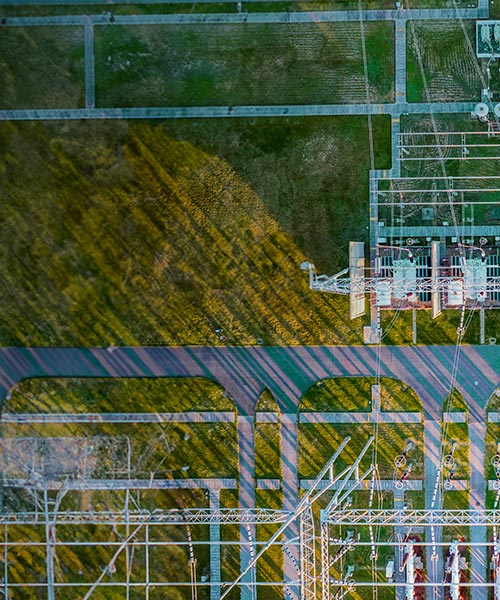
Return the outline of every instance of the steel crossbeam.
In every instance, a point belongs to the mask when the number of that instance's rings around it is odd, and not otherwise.
[[[53,520],[56,525],[86,524],[119,525],[128,523],[133,524],[166,525],[223,524],[277,524],[282,523],[291,515],[288,511],[265,509],[241,509],[237,508],[214,510],[208,509],[178,509],[147,511],[96,511],[60,511]],[[45,525],[45,514],[38,512],[10,512],[8,513],[0,513],[0,524],[5,525],[13,524],[38,525]]]
[[[316,586],[315,541],[315,533],[314,522],[311,504],[300,516],[299,522],[300,528],[300,557],[301,571],[300,575],[301,583],[301,600],[316,600]]]
[[[355,292],[367,293],[377,291],[381,284],[388,286],[391,291],[396,286],[392,277],[370,277],[353,279],[346,277],[335,275],[330,277],[322,276],[314,276],[311,287],[312,290],[317,291],[342,294],[346,295]],[[463,277],[438,277],[434,279],[429,277],[420,278],[416,277],[411,283],[408,288],[408,293],[446,292],[455,282],[460,281],[464,283]],[[480,285],[468,282],[466,287],[468,293],[474,294],[500,292],[500,276],[487,278],[485,285]],[[401,290],[401,283],[397,283],[398,289]]]
[[[351,509],[347,510],[331,511],[328,515],[327,523],[337,525],[406,526],[410,527],[427,526],[435,526],[439,527],[452,525],[469,526],[497,526],[500,518],[500,510],[438,510],[434,509],[424,510],[369,509]]]

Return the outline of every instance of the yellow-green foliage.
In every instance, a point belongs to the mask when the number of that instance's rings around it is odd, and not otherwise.
[[[394,475],[394,458],[405,450],[406,440],[411,440],[415,443],[408,460],[414,464],[409,478],[420,478],[423,474],[423,426],[419,424],[379,424],[376,429],[373,424],[309,424],[301,423],[299,427],[299,477],[310,478],[315,476],[338,447],[346,436],[351,436],[351,440],[335,464],[339,471],[345,466],[353,463],[363,448],[370,436],[375,435],[378,444],[373,443],[360,464],[365,471],[375,459],[379,467],[379,477],[392,479]]]
[[[349,411],[358,412],[371,411],[372,386],[378,383],[376,378],[344,378],[339,377],[325,380],[310,388],[301,400],[300,411],[316,411],[339,412]],[[382,411],[392,412],[421,411],[420,401],[413,390],[400,381],[389,378],[380,378],[380,402]]]
[[[97,461],[92,470],[92,476],[100,478],[127,478],[127,454],[130,446],[131,466],[131,478],[148,479],[152,476],[159,478],[236,477],[238,472],[237,432],[235,423],[85,423],[74,424],[0,425],[1,438],[27,437],[40,439],[37,443],[41,453],[44,446],[44,438],[89,438],[89,447],[94,439],[91,461]],[[67,471],[71,473],[76,471],[74,457],[68,457]],[[86,462],[83,457],[76,465],[80,466]],[[65,473],[64,464],[59,472]]]
[[[349,239],[367,239],[367,186],[369,163],[367,122],[364,117],[328,118],[172,121],[157,125],[124,122],[0,123],[0,190],[2,201],[0,268],[4,282],[0,305],[0,343],[7,345],[213,344],[254,344],[259,337],[267,344],[360,344],[363,320],[347,321],[348,298],[310,292],[307,275],[298,268],[303,259],[313,260],[320,271],[332,273],[346,266]],[[419,342],[453,342],[457,325],[446,318],[419,328]],[[373,119],[377,146],[377,166],[387,166],[387,119]],[[411,315],[403,315],[386,339],[390,343],[411,340]],[[225,341],[213,330],[223,327]]]
[[[456,465],[454,468],[454,479],[466,479],[470,477],[470,468],[469,445],[468,428],[467,423],[444,423],[442,433],[443,455],[450,454],[454,443],[456,444],[453,455]]]
[[[298,269],[303,259],[317,257],[334,266],[345,259],[346,246],[327,244],[337,229],[345,238],[366,233],[352,217],[354,211],[366,220],[366,207],[362,193],[366,182],[345,174],[347,153],[338,151],[356,144],[366,147],[365,119],[270,122],[267,134],[262,123],[232,128],[222,122],[197,123],[191,131],[192,138],[204,138],[204,142],[178,141],[163,127],[117,122],[0,125],[3,213],[0,229],[1,246],[0,265],[5,283],[1,300],[0,340],[5,344],[104,345],[115,344],[215,344],[220,338],[213,330],[222,325],[228,343],[254,343],[258,337],[275,344],[360,342],[360,325],[346,322],[347,299],[309,292],[307,275]],[[238,169],[209,149],[201,149],[211,136],[231,154]],[[274,178],[281,182],[290,177],[299,187],[274,183],[269,190],[254,190]],[[175,124],[177,139],[189,134],[190,126]],[[321,142],[329,128],[333,136],[327,154]],[[350,204],[331,209],[341,196]],[[314,166],[321,151],[326,166]],[[317,250],[306,258],[302,247]],[[322,251],[326,244],[331,261]]]
[[[275,399],[269,390],[264,390],[260,397],[256,406],[256,412],[278,412],[278,405]]]
[[[371,397],[371,385],[377,381],[373,378],[332,378],[320,382],[308,390],[301,400],[300,410],[305,411],[326,411],[330,412],[357,411],[365,411],[370,410],[369,404]]]
[[[234,411],[234,404],[222,387],[207,379],[199,378],[132,379],[101,378],[81,379],[74,378],[62,379],[53,378],[24,380],[13,390],[11,399],[4,404],[4,411],[13,412],[66,412],[70,413],[87,412],[143,412],[161,413],[193,411]]]
[[[280,427],[279,423],[255,423],[255,474],[257,478],[281,478],[281,459],[280,436]]]

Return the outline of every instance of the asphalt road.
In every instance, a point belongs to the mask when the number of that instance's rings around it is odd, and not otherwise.
[[[232,397],[240,414],[253,415],[259,397],[266,388],[276,397],[281,412],[290,413],[296,412],[302,395],[314,384],[324,378],[343,376],[375,376],[379,362],[381,375],[401,380],[414,389],[422,401],[425,419],[440,420],[442,404],[448,392],[456,346],[431,346],[381,347],[379,357],[377,347],[367,346],[348,347],[142,347],[102,348],[0,348],[0,400],[4,398],[10,388],[23,379],[33,377],[170,377],[203,376],[219,382]],[[497,346],[462,346],[455,386],[463,396],[468,405],[470,422],[484,421],[485,403],[500,383],[500,352]]]

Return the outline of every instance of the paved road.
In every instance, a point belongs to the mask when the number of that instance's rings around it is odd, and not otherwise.
[[[85,106],[87,109],[91,109],[95,108],[95,68],[94,45],[94,27],[90,17],[84,17],[85,23]]]
[[[398,18],[395,23],[395,84],[396,102],[406,102],[406,30],[406,20]]]
[[[486,494],[485,451],[486,425],[486,414],[484,411],[482,419],[479,414],[475,416],[473,421],[469,422],[468,432],[469,436],[469,450],[470,480],[469,501],[471,509],[484,509]],[[470,564],[471,582],[485,582],[488,560],[486,547],[477,546],[471,549],[470,556]],[[478,543],[483,542],[487,539],[487,532],[485,526],[470,527],[470,541]],[[488,600],[488,590],[484,587],[472,588],[472,600]]]
[[[297,415],[293,413],[282,413],[280,417],[282,481],[283,502],[282,506],[284,510],[293,511],[299,502],[298,494],[299,490],[298,465],[298,430]],[[284,542],[288,549],[284,554],[284,578],[285,582],[297,581],[297,571],[296,566],[300,559],[297,542],[299,535],[299,529],[298,522],[293,522],[284,533]],[[289,584],[287,596],[288,600],[297,600],[300,594],[297,586]]]
[[[259,396],[268,388],[277,400],[280,410],[286,413],[296,412],[302,395],[315,383],[322,379],[337,376],[375,376],[378,348],[369,346],[337,347],[257,347],[130,347],[116,348],[111,352],[104,348],[0,348],[0,401],[19,380],[31,377],[142,377],[203,376],[219,382],[232,397],[240,414],[253,415]],[[427,346],[393,347],[387,346],[380,349],[380,375],[402,380],[415,390],[423,402],[424,419],[440,420],[442,400],[446,397],[455,351],[455,346]],[[481,419],[486,400],[500,383],[500,353],[496,346],[463,346],[461,353],[461,361],[455,385],[469,405],[470,421]]]
[[[238,422],[239,473],[239,502],[240,508],[255,508],[255,453],[254,430],[254,420],[252,416],[238,415]],[[252,558],[252,548],[248,543],[256,539],[256,530],[254,526],[248,526],[242,525],[240,528],[240,539],[243,543],[240,547],[240,561],[241,569],[245,568]],[[241,589],[241,600],[252,600],[252,589],[244,585]],[[255,567],[248,572],[241,582],[251,582],[255,581]]]
[[[86,19],[90,19],[94,25],[128,25],[213,24],[223,23],[228,24],[275,23],[284,24],[338,22],[358,22],[361,16],[363,21],[378,21],[397,20],[401,21],[414,20],[474,19],[487,17],[487,8],[482,7],[478,9],[422,9],[400,10],[382,10],[310,11],[291,12],[286,11],[245,13],[203,13],[115,15],[110,19],[110,12],[97,15],[72,15],[29,17],[9,17],[2,25],[7,26],[35,26],[54,25],[58,26],[75,25],[83,25]]]
[[[221,118],[225,117],[236,118],[323,116],[346,116],[387,114],[398,118],[402,114],[418,114],[471,113],[475,106],[476,102],[444,103],[412,103],[399,102],[380,104],[330,104],[308,105],[270,105],[236,106],[180,107],[123,108],[65,109],[0,110],[0,120],[66,120],[89,119],[165,119],[188,118]]]

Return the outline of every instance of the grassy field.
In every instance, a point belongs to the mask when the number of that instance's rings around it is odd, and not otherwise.
[[[0,124],[3,213],[0,225],[0,264],[5,289],[1,299],[0,342],[5,345],[220,344],[215,328],[223,326],[229,344],[254,344],[259,337],[267,344],[328,344],[361,342],[361,326],[346,321],[347,299],[308,291],[308,278],[298,267],[305,258],[314,259],[318,267],[333,272],[347,264],[347,241],[367,236],[368,133],[365,118],[313,118],[270,120],[172,122],[158,125],[117,122],[36,123]],[[378,158],[379,167],[387,160],[388,119],[375,120],[375,134],[382,151]]]
[[[486,479],[496,479],[496,468],[491,464],[493,457],[498,453],[498,444],[500,441],[500,425],[497,423],[487,423],[486,440],[486,456],[485,460],[486,474]]]
[[[408,54],[407,59],[407,93],[409,102],[429,101],[433,102],[448,101],[479,101],[482,87],[480,69],[475,56],[475,24],[467,22],[460,24],[456,21],[452,22],[447,21],[427,23],[418,21],[409,23],[407,33]],[[420,52],[426,81],[428,86],[429,98],[427,96],[418,58]]]
[[[468,428],[467,423],[447,423],[444,427],[442,441],[444,450],[442,455],[450,453],[455,443],[455,449],[453,453],[453,459],[455,460],[454,475],[454,479],[466,479],[470,478],[470,466],[469,449]]]
[[[336,463],[339,471],[348,464],[352,464],[359,454],[371,435],[375,433],[373,424],[360,424],[355,426],[343,424],[299,424],[299,478],[313,478],[346,436],[353,437]],[[419,424],[380,424],[378,427],[377,462],[379,466],[379,477],[383,479],[392,479],[395,471],[394,462],[395,457],[404,451],[407,439],[414,441],[414,447],[409,458],[413,465],[409,478],[421,478],[423,474],[423,426]],[[372,462],[375,446],[373,443],[359,466],[362,471],[368,469]]]
[[[377,382],[376,378],[333,378],[320,382],[313,387],[301,398],[300,411],[353,412],[360,412],[371,411],[372,388]],[[414,391],[403,384],[399,381],[388,378],[380,378],[381,409],[386,412],[413,411],[421,411],[421,404]]]
[[[498,388],[495,391],[489,399],[487,405],[487,409],[492,411],[496,411],[500,410],[500,388]]]
[[[2,466],[3,475],[23,478],[33,471],[40,472],[49,478],[104,478],[175,479],[203,477],[238,477],[237,431],[234,423],[222,424],[179,423],[116,424],[1,426]],[[232,410],[232,402],[216,384],[202,379],[163,380],[99,380],[95,381],[41,380],[23,382],[13,395],[9,410],[45,411],[52,412],[91,410],[103,412],[113,410],[154,412],[221,408]],[[103,547],[74,548],[69,544],[58,547],[56,557],[56,581],[94,582],[117,549],[108,542],[120,544],[126,534],[124,527],[79,526],[76,531],[70,527],[58,527],[58,542],[77,540],[103,541]],[[151,581],[189,581],[188,546],[153,546],[149,558]],[[209,505],[204,490],[183,490],[165,491],[149,490],[130,494],[129,506],[143,509],[201,507]],[[120,491],[68,492],[62,499],[60,510],[124,510],[127,494]],[[9,581],[43,581],[46,575],[43,548],[26,547],[13,550],[9,558]],[[145,550],[139,546],[130,551],[128,566],[123,552],[116,561],[116,573],[106,575],[105,582],[123,581],[127,570],[131,570],[131,581],[145,581]],[[2,506],[8,510],[33,509],[33,498],[27,493],[3,489]],[[162,527],[150,531],[150,541],[186,541],[186,528]],[[207,545],[195,545],[195,554],[198,564],[198,578],[209,575],[209,550]],[[10,539],[44,540],[45,532],[13,527],[9,531]],[[109,587],[92,595],[99,598],[119,597],[120,589]],[[195,541],[208,539],[208,527],[193,527],[191,533]],[[12,598],[40,598],[35,589],[24,589]],[[184,589],[168,589],[168,597],[177,600],[184,598]],[[144,598],[144,588],[136,588],[130,598]],[[76,587],[69,592],[59,591],[61,598],[73,598]],[[208,588],[199,590],[199,600],[209,599]],[[134,538],[137,542],[144,541],[143,527]],[[151,593],[166,594],[166,588],[152,588]]]
[[[297,268],[304,259],[313,260],[321,272],[333,273],[346,266],[349,239],[367,239],[368,135],[365,118],[344,118],[178,121],[157,125],[117,122],[0,124],[3,212],[0,224],[0,265],[4,278],[4,292],[1,299],[0,343],[10,345],[221,344],[214,328],[224,328],[228,344],[254,344],[259,337],[267,344],[346,344],[362,342],[360,321],[346,322],[347,298],[310,292],[306,275]],[[419,343],[452,343],[456,336],[455,314],[447,313],[436,322],[419,313]],[[389,120],[382,117],[374,120],[378,167],[389,166]],[[411,314],[402,316],[385,340],[390,344],[411,341]]]
[[[281,478],[281,460],[280,437],[280,425],[277,423],[255,423],[255,478]]]
[[[131,478],[148,479],[152,476],[158,479],[220,477],[236,478],[238,473],[238,452],[236,427],[234,423],[200,423],[94,424],[72,425],[1,425],[2,444],[7,451],[3,459],[16,478],[28,472],[33,459],[29,452],[34,451],[40,456],[41,468],[60,473],[72,473],[79,469],[85,471],[89,478],[128,478],[127,459],[130,454]],[[74,437],[76,446],[82,448],[85,453],[88,446],[89,457],[70,454],[66,449]],[[52,465],[54,453],[60,456],[61,467]],[[19,463],[12,463],[11,454],[22,458]],[[63,464],[66,452],[68,461],[67,469]]]
[[[353,578],[356,582],[387,581],[385,577],[385,570],[388,560],[395,559],[397,550],[394,546],[384,543],[385,541],[394,542],[394,531],[392,527],[373,527],[374,538],[377,543],[377,558],[372,562],[369,527],[365,526],[335,525],[331,524],[329,528],[329,538],[344,539],[350,531],[356,540],[364,543],[346,553],[331,566],[330,573],[332,578],[338,579],[345,575],[349,564],[354,566]],[[369,505],[369,492],[356,490],[348,497],[353,509],[366,509]],[[393,493],[382,492],[374,494],[372,508],[393,508]],[[362,587],[356,587],[348,596],[354,600],[368,600],[373,597],[373,586],[367,585]],[[395,589],[391,587],[378,587],[378,596],[383,600],[395,599]],[[330,544],[330,557],[333,558],[340,548],[339,544]],[[326,504],[329,498],[321,499],[320,504]]]
[[[84,28],[71,26],[64,27],[42,26],[40,27],[22,27],[2,28],[0,38],[0,109],[61,108],[84,106]]]
[[[233,24],[100,26],[96,28],[96,98],[98,106],[202,106],[215,105],[349,103],[366,102],[360,27],[358,23],[320,24]],[[393,26],[390,22],[365,23],[371,101],[387,102],[393,100]]]
[[[38,379],[23,380],[12,392],[11,400],[6,402],[3,407],[4,411],[20,413],[24,412],[31,413],[44,412],[48,413],[123,412],[151,412],[220,411],[233,411],[235,407],[232,401],[221,387],[210,380],[199,378],[132,379],[79,379],[75,378],[65,379]]]

